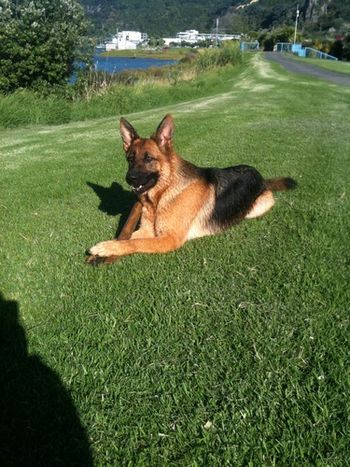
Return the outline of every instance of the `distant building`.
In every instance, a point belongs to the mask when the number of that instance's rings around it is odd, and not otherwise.
[[[200,41],[202,39],[200,39],[202,35],[196,30],[187,30],[183,32],[179,32],[176,34],[176,38],[180,39],[180,41],[184,41],[188,42],[193,43]]]
[[[111,41],[106,42],[105,47],[106,51],[115,50],[131,50],[136,49],[138,45],[148,40],[148,36],[146,33],[142,33],[137,31],[122,31],[117,33],[117,35],[113,37]]]
[[[219,33],[217,34],[214,32],[210,34],[200,33],[196,30],[187,30],[183,32],[177,32],[176,37],[170,38],[163,38],[167,47],[172,43],[179,44],[182,42],[186,42],[192,44],[199,42],[204,41],[208,39],[214,41],[217,39],[218,41],[233,40],[241,40],[241,34],[231,35]]]
[[[170,44],[181,44],[181,40],[175,37],[165,37],[163,38],[164,42],[164,46],[169,47]]]

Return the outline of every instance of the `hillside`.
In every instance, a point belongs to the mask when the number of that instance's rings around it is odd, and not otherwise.
[[[158,0],[80,0],[86,10],[88,16],[93,24],[93,30],[97,35],[116,32],[117,29],[132,30],[140,30],[151,35],[163,36],[174,34],[179,31],[190,29],[197,29],[201,31],[208,31],[214,27],[215,18],[224,14],[232,4],[232,0],[179,0],[175,2],[163,2]]]
[[[294,26],[297,4],[299,5],[300,16],[299,19],[299,30],[309,33],[314,33],[325,34],[330,32],[334,34],[348,32],[350,21],[350,3],[339,0],[306,0],[302,1],[292,0],[283,1],[279,0],[245,0],[228,8],[221,21],[221,25],[230,32],[233,30],[236,32],[247,32],[253,30],[270,29],[285,25]]]
[[[228,33],[244,33],[254,30],[269,29],[283,25],[293,25],[297,2],[300,9],[300,28],[310,33],[345,33],[350,24],[350,3],[342,0],[271,0],[179,0],[175,2],[164,2],[156,0],[81,0],[92,23],[91,33],[102,37],[108,34],[115,33],[117,29],[134,29],[143,31],[151,35],[160,36],[170,35],[186,29],[196,29],[202,32],[209,32],[214,28],[216,18],[220,17],[220,27]]]

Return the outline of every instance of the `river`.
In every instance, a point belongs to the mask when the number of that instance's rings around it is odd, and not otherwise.
[[[151,67],[159,67],[174,64],[178,61],[174,60],[168,60],[149,58],[140,58],[116,57],[96,55],[94,57],[94,65],[96,71],[103,71],[111,73],[117,73],[126,70],[145,69]]]

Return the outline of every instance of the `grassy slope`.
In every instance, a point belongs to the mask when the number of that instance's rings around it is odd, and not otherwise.
[[[258,167],[265,176],[291,175],[301,184],[297,191],[278,195],[277,207],[263,219],[245,222],[222,235],[189,242],[183,249],[167,255],[130,257],[111,267],[93,269],[84,264],[83,250],[99,240],[113,237],[120,212],[129,201],[124,178],[126,165],[121,152],[116,117],[55,127],[1,130],[1,216],[1,285],[5,298],[17,301],[22,325],[26,328],[29,352],[41,356],[43,364],[57,373],[71,396],[89,436],[96,464],[183,465],[264,464],[320,463],[324,465],[345,465],[349,450],[349,342],[348,246],[349,214],[350,92],[346,89],[285,72],[257,57],[251,67],[231,82],[231,92],[128,116],[142,134],[148,135],[166,112],[173,112],[177,125],[176,146],[180,154],[199,164],[223,166],[244,162]],[[63,430],[43,419],[44,430],[59,443],[65,443]],[[85,182],[99,184],[100,198]],[[119,189],[114,185],[115,196],[109,188],[116,179],[124,187]],[[49,384],[40,373],[43,386]]]
[[[190,99],[211,95],[226,89],[230,89],[229,82],[227,88],[227,78],[240,72],[242,65],[232,65],[213,70],[209,70],[194,78],[190,67],[187,79],[181,79],[181,70],[176,66],[167,68],[166,75],[163,80],[156,77],[153,81],[146,72],[145,82],[141,82],[133,86],[117,84],[109,87],[105,93],[91,92],[91,98],[82,98],[72,101],[54,96],[41,98],[29,91],[21,91],[5,96],[0,96],[0,128],[24,126],[34,124],[63,124],[68,122],[95,119],[103,117],[114,116],[119,113],[126,113],[136,108],[140,111],[162,106],[174,104]]]

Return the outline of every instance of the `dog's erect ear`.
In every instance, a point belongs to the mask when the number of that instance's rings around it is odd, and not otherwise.
[[[133,141],[139,137],[136,131],[133,127],[127,120],[122,117],[120,120],[120,132],[123,142],[123,146],[126,153],[129,149]]]
[[[172,139],[174,131],[174,124],[172,116],[168,113],[163,119],[159,125],[157,129],[155,134],[155,138],[157,142],[160,147],[171,146],[172,142]]]

